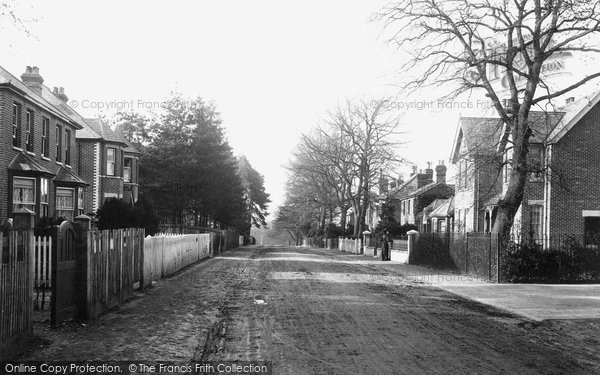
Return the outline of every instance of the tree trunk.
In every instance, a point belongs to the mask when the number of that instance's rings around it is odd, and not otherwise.
[[[515,141],[513,145],[513,158],[510,171],[508,188],[504,196],[499,202],[496,220],[492,232],[499,233],[502,239],[509,239],[514,221],[515,216],[522,202],[528,175],[527,156],[528,152],[529,134],[527,125],[527,118],[520,115],[519,123],[513,134]]]

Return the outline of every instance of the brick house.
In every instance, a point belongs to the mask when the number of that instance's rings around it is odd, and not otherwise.
[[[80,168],[82,177],[90,182],[90,192],[84,202],[85,212],[95,212],[107,198],[120,198],[133,205],[138,200],[138,183],[140,154],[123,136],[120,132],[111,129],[109,125],[102,120],[97,119],[85,119],[83,129],[77,132],[78,151]]]
[[[28,209],[34,212],[37,220],[43,217],[60,217],[71,219],[81,213],[87,183],[79,176],[77,158],[75,133],[83,126],[72,113],[56,88],[52,91],[46,87],[37,67],[27,67],[20,80],[0,66],[0,150],[0,221],[6,220],[17,209]]]
[[[434,172],[430,163],[426,171],[417,173],[415,169],[410,178],[395,189],[390,192],[396,203],[394,209],[395,217],[398,222],[402,224],[407,224],[420,225],[419,219],[423,218],[419,215],[424,208],[428,206],[437,199],[446,199],[451,197],[454,193],[454,186],[446,184],[446,176],[447,168],[441,162],[436,168],[436,179],[434,182],[433,177]]]
[[[532,133],[528,158],[530,167],[522,203],[515,217],[513,235],[538,241],[551,236],[568,235],[583,236],[600,234],[600,156],[596,151],[600,142],[600,93],[594,97],[585,97],[577,101],[569,99],[567,105],[552,112],[531,112],[530,117],[530,126]],[[503,122],[496,118],[461,118],[450,161],[456,166],[455,231],[489,232],[493,228],[498,202],[506,191],[509,169],[508,162],[512,156],[510,146],[503,154],[502,160],[498,160],[496,149],[503,131]]]

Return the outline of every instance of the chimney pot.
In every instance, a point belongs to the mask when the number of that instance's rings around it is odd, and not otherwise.
[[[445,183],[446,181],[446,175],[447,169],[445,165],[444,166],[442,161],[436,168],[436,182],[439,183]]]

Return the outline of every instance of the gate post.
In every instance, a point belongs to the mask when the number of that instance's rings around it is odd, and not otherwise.
[[[90,301],[92,300],[91,291],[92,283],[90,279],[91,259],[90,251],[92,250],[90,234],[91,226],[91,218],[86,215],[80,215],[74,218],[74,222],[77,224],[77,242],[79,246],[75,247],[79,253],[78,258],[79,256],[80,273],[79,271],[80,285],[85,285],[80,292],[80,311],[82,318],[87,319],[91,318],[91,310]]]
[[[413,254],[415,250],[417,239],[419,232],[418,232],[414,230],[411,230],[407,232],[408,238],[408,255],[407,260],[408,258],[408,264],[411,264],[411,254]]]
[[[35,242],[33,230],[35,223],[35,213],[28,209],[22,208],[13,212],[13,230],[26,232],[27,240],[23,242],[22,246],[25,246],[24,253],[27,257],[27,289],[28,301],[27,312],[28,332],[30,336],[33,334],[32,314],[33,306],[33,293],[35,273],[34,269],[35,255]]]

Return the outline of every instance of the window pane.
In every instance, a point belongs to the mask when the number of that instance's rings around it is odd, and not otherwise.
[[[30,210],[35,211],[35,179],[15,178],[13,180],[13,211],[22,208],[26,208]]]

